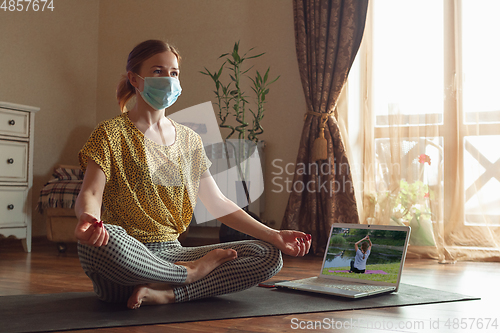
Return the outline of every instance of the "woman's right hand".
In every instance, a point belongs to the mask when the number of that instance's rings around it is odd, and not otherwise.
[[[82,244],[99,247],[102,246],[107,245],[109,238],[109,234],[106,229],[103,225],[102,221],[100,221],[95,217],[87,213],[83,213],[80,217],[77,225],[75,229],[75,235],[79,242]]]

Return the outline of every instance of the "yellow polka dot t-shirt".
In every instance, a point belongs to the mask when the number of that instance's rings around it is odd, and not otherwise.
[[[126,112],[98,125],[79,153],[79,158],[82,170],[86,171],[88,159],[95,161],[106,175],[106,183],[103,196],[104,209],[101,218],[106,223],[122,226],[129,235],[144,243],[171,241],[177,239],[178,235],[185,231],[191,220],[196,202],[201,175],[210,167],[211,163],[206,156],[200,136],[188,127],[172,121],[176,134],[174,143],[169,146],[160,145],[144,136],[130,120]]]

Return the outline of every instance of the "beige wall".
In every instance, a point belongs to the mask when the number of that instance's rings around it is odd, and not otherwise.
[[[255,62],[256,68],[263,71],[270,65],[272,73],[282,76],[272,87],[268,99],[266,115],[262,123],[265,130],[262,139],[266,140],[266,211],[263,218],[281,223],[288,198],[287,191],[276,192],[279,188],[272,184],[272,178],[278,176],[292,178],[288,175],[273,175],[278,169],[272,166],[272,160],[281,159],[277,164],[294,163],[300,138],[305,104],[295,54],[292,3],[288,0],[212,0],[208,1],[192,0],[95,0],[91,1],[66,0],[55,2],[56,10],[52,13],[0,13],[0,67],[4,79],[0,80],[0,101],[38,106],[42,109],[37,115],[35,134],[35,198],[44,182],[49,179],[52,166],[58,163],[77,163],[77,152],[96,123],[120,113],[115,98],[116,86],[125,69],[128,53],[138,42],[154,38],[166,40],[177,46],[182,55],[181,72],[182,95],[169,113],[213,99],[212,84],[209,78],[198,73],[206,66],[211,69],[218,67],[217,57],[222,53],[230,51],[235,41],[240,40],[242,49],[256,47],[256,52],[266,52],[265,56]],[[43,218],[35,212],[34,223],[34,235],[45,235]],[[284,179],[275,179],[276,183],[285,184]]]
[[[97,59],[98,15],[98,0],[66,0],[54,1],[55,11],[0,12],[0,101],[41,107],[36,115],[35,130],[33,199],[35,207],[40,190],[50,177],[54,165],[58,163],[71,164],[77,163],[76,153],[95,124]],[[33,236],[45,235],[45,224],[42,214],[33,212]]]

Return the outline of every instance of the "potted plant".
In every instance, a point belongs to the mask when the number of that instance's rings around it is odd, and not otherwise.
[[[399,189],[395,194],[388,191],[377,194],[379,195],[369,194],[368,196],[370,201],[367,213],[369,224],[378,219],[381,221],[389,221],[395,225],[408,225],[413,229],[410,238],[410,245],[423,246],[434,246],[435,242],[432,224],[432,214],[430,206],[430,201],[434,200],[434,192],[430,190],[428,185],[419,180],[409,184],[405,179],[401,179],[399,185]]]
[[[230,159],[234,158],[238,173],[238,181],[243,188],[247,203],[250,203],[249,186],[249,157],[259,148],[261,152],[265,144],[259,137],[264,131],[261,122],[265,113],[266,96],[269,92],[269,86],[277,80],[279,76],[273,79],[269,78],[270,66],[263,75],[256,69],[253,75],[248,74],[254,66],[248,64],[249,60],[261,57],[266,53],[249,55],[253,48],[240,55],[239,41],[234,44],[232,52],[220,55],[218,59],[224,59],[219,69],[212,72],[205,67],[200,73],[209,76],[215,85],[214,91],[220,128],[229,132],[225,138],[223,148],[230,169]],[[253,92],[251,96],[247,95],[245,88],[249,86]],[[247,205],[244,209],[250,214]],[[238,135],[235,140],[232,135]]]
[[[225,58],[225,59],[218,71],[212,72],[206,68],[201,73],[211,77],[215,85],[215,94],[216,100],[215,104],[218,108],[218,115],[220,122],[219,126],[230,130],[230,133],[225,137],[229,140],[236,131],[240,140],[248,140],[258,143],[259,141],[258,135],[262,134],[264,130],[260,123],[264,116],[265,111],[264,106],[266,102],[266,96],[269,92],[269,85],[275,82],[279,76],[269,81],[269,67],[263,76],[257,69],[253,78],[247,74],[253,66],[246,68],[248,60],[260,57],[266,53],[249,56],[246,55],[254,49],[252,48],[243,55],[239,55],[239,42],[236,42],[231,53],[222,54],[218,59]],[[243,90],[242,85],[244,76],[250,79],[253,85],[251,87],[254,93],[254,99],[255,103],[253,105],[249,102],[248,97]],[[248,110],[251,114],[253,120],[250,128],[246,112]],[[229,71],[229,79],[225,80],[222,78],[227,68]],[[234,117],[237,124],[230,125],[230,117]]]

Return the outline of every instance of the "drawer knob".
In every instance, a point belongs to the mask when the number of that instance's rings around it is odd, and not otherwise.
[[[9,204],[7,207],[8,210],[13,210],[14,209],[14,205],[13,204]]]
[[[13,158],[9,158],[7,161],[8,164],[13,164],[14,163],[14,159]]]
[[[9,119],[8,124],[12,126],[15,125],[15,120],[10,120]]]

